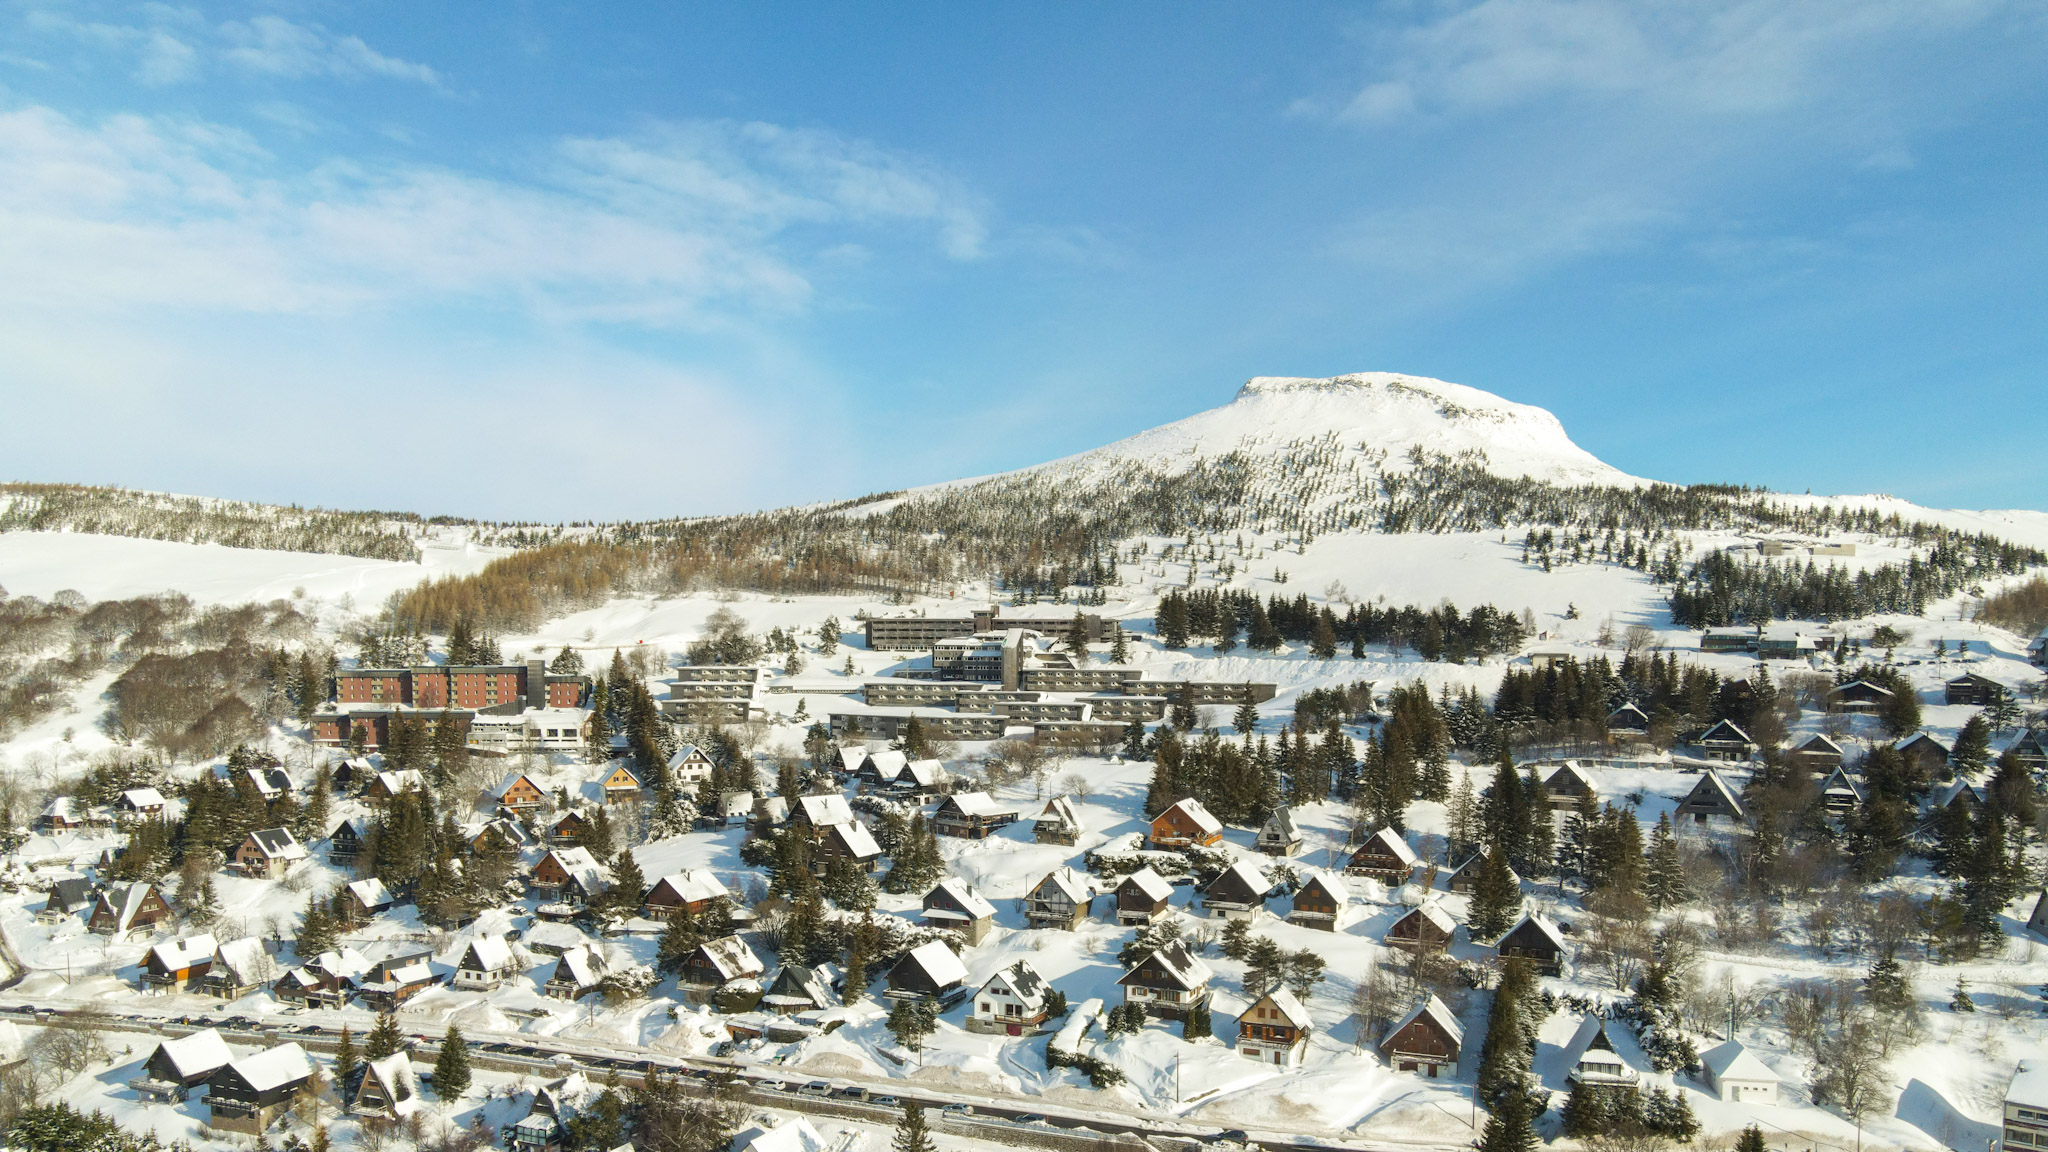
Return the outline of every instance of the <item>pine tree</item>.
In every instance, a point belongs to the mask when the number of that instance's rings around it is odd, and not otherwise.
[[[1735,1142],[1733,1152],[1769,1152],[1765,1135],[1759,1125],[1752,1123],[1743,1129]]]
[[[865,999],[868,980],[868,969],[871,963],[870,954],[874,941],[875,930],[870,919],[857,926],[849,934],[849,941],[846,970],[842,991],[842,1002],[849,1006],[856,1005]]]
[[[1183,1039],[1191,1041],[1212,1036],[1211,1011],[1206,1001],[1199,1001],[1190,1006],[1183,1019]]]
[[[365,1040],[363,1052],[365,1060],[378,1060],[401,1051],[405,1046],[404,1038],[399,1029],[392,1013],[386,1012],[379,1015],[377,1022]]]
[[[1447,816],[1450,854],[1453,859],[1465,859],[1476,849],[1481,831],[1479,812],[1479,801],[1472,784],[1469,773],[1460,773],[1460,787],[1452,792]]]
[[[1950,1004],[1951,1010],[1960,1013],[1973,1013],[1977,1010],[1974,1001],[1967,989],[1967,979],[1959,975]]]
[[[595,680],[591,695],[591,709],[584,753],[585,762],[592,764],[606,764],[611,758],[611,730],[609,716],[609,687],[605,678],[600,677]]]
[[[1517,1086],[1493,1105],[1477,1146],[1478,1152],[1533,1152],[1537,1145],[1537,1139],[1533,1126],[1533,1107],[1527,1091]]]
[[[309,898],[299,931],[295,940],[295,948],[301,962],[307,962],[335,947],[337,932],[322,898],[317,895]]]
[[[360,1052],[354,1042],[349,1025],[343,1024],[334,1058],[335,1082],[345,1093],[354,1072],[361,1060]]]
[[[1985,769],[1990,761],[1990,746],[1991,728],[1982,711],[1970,717],[1958,732],[1950,760],[1957,772],[1974,774]]]
[[[1520,915],[1523,903],[1519,886],[1503,852],[1496,849],[1485,853],[1480,862],[1478,877],[1470,907],[1469,932],[1474,941],[1489,942],[1497,939],[1513,927]]]
[[[1551,875],[1554,869],[1556,830],[1554,817],[1535,769],[1531,767],[1521,790],[1524,817],[1528,830],[1524,845],[1524,857],[1512,862],[1520,873],[1534,880]]]
[[[1667,813],[1660,813],[1658,823],[1653,831],[1645,869],[1644,892],[1654,910],[1685,903],[1690,897],[1677,842]]]
[[[820,655],[828,657],[836,653],[839,645],[842,630],[841,625],[836,616],[828,616],[819,627],[817,635]]]
[[[628,916],[639,907],[646,885],[642,871],[630,849],[621,849],[614,859],[612,869],[614,880],[605,893],[605,904],[618,915]]]
[[[905,1099],[903,1106],[903,1116],[896,1127],[891,1144],[891,1152],[937,1152],[937,1147],[927,1128],[921,1104],[914,1099]]]
[[[706,935],[696,916],[687,905],[680,905],[669,916],[662,936],[657,946],[657,969],[662,972],[672,974],[680,971],[690,956],[705,939]]]
[[[1113,664],[1121,665],[1128,663],[1130,657],[1128,640],[1121,626],[1115,626],[1112,631],[1110,659]]]
[[[1233,719],[1233,727],[1242,736],[1248,736],[1256,729],[1259,719],[1258,708],[1250,699],[1246,699],[1235,711]]]
[[[1333,615],[1326,606],[1318,616],[1310,640],[1311,654],[1320,659],[1333,659],[1337,653],[1338,640],[1335,629]]]
[[[466,1042],[457,1026],[449,1024],[440,1045],[433,1072],[433,1086],[437,1098],[445,1103],[458,1099],[469,1087],[472,1077]]]

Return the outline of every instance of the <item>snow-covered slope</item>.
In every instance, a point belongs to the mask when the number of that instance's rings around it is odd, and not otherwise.
[[[1307,442],[1334,438],[1338,447],[1374,454],[1390,471],[1402,468],[1411,449],[1442,455],[1482,454],[1495,474],[1528,476],[1565,484],[1596,483],[1626,485],[1645,483],[1609,466],[1573,442],[1555,416],[1542,408],[1515,403],[1477,388],[1399,373],[1373,372],[1325,378],[1257,377],[1243,385],[1233,402],[1078,455],[1036,466],[1044,470],[1086,469],[1110,462],[1144,460],[1170,468],[1236,451],[1264,455]]]

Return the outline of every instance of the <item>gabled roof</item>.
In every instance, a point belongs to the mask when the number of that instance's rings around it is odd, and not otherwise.
[[[974,891],[966,881],[953,877],[943,878],[923,899],[924,914],[927,918],[980,920],[994,917],[996,908]]]
[[[340,980],[356,980],[371,971],[374,966],[370,960],[352,947],[345,946],[339,949],[321,952],[308,967]]]
[[[594,894],[605,891],[609,885],[609,875],[603,867],[599,865],[588,849],[580,846],[572,848],[551,850],[550,854],[557,864],[578,887],[587,894]]]
[[[1447,936],[1454,935],[1458,922],[1434,901],[1427,901],[1397,919],[1389,929],[1390,936],[1394,927],[1412,918],[1419,918],[1425,920]]]
[[[948,777],[941,760],[935,759],[909,761],[898,780],[906,779],[920,788],[927,788],[935,786]]]
[[[644,782],[625,762],[618,762],[605,777],[601,786],[605,788],[634,789],[641,788]]]
[[[1538,934],[1560,952],[1566,951],[1568,947],[1556,925],[1543,915],[1529,912],[1494,943],[1494,947],[1498,948],[1512,937],[1532,932]]]
[[[1240,1020],[1251,1018],[1251,1013],[1261,1005],[1267,1005],[1278,1011],[1288,1026],[1305,1031],[1313,1029],[1312,1021],[1304,1006],[1285,988],[1276,988],[1269,991],[1251,1004],[1240,1017]]]
[[[304,859],[307,854],[288,828],[253,829],[248,835],[265,858],[273,860],[293,860]]]
[[[1076,809],[1070,797],[1063,796],[1052,799],[1034,819],[1034,823],[1059,825],[1080,828],[1080,821]]]
[[[1852,689],[1860,688],[1884,696],[1890,696],[1894,693],[1888,688],[1859,679],[1843,683],[1829,690],[1828,695],[1838,695],[1846,693]]]
[[[1155,818],[1154,823],[1164,820],[1175,811],[1179,811],[1194,827],[1205,833],[1220,833],[1223,826],[1196,798],[1188,798],[1177,802]]]
[[[1371,833],[1354,855],[1372,848],[1392,855],[1404,864],[1411,867],[1417,863],[1417,858],[1401,836],[1389,828],[1383,827]]]
[[[1983,803],[1983,795],[1980,790],[1966,781],[1958,779],[1945,786],[1937,793],[1934,803],[1936,807],[1945,807],[1963,800],[1972,808],[1981,807]],[[1861,799],[1860,789],[1856,795]],[[1830,784],[1834,783],[1831,776]]]
[[[1746,812],[1740,800],[1714,769],[1704,769],[1700,778],[1678,805],[1681,809],[1698,801],[1703,803],[1723,805],[1740,819]]]
[[[1901,751],[1911,750],[1924,744],[1931,745],[1935,748],[1939,749],[1944,757],[1952,754],[1952,748],[1946,743],[1925,732],[1920,732],[1896,742],[1895,747]]]
[[[868,757],[867,751],[860,747],[844,747],[839,750],[839,757],[842,771],[849,773],[857,772],[861,768]]]
[[[1823,783],[1821,788],[1822,794],[1845,795],[1859,802],[1863,799],[1863,791],[1843,768],[1837,767]],[[1947,796],[1936,802],[1942,804],[1953,798],[1955,790],[1951,789]],[[1957,786],[1967,788],[1966,784],[1958,781]]]
[[[68,911],[93,904],[95,894],[90,881],[82,877],[70,877],[56,881],[51,887],[51,900],[56,906]]]
[[[734,816],[743,816],[751,814],[755,805],[755,795],[750,791],[734,791],[722,794],[719,799],[719,812],[721,816],[729,819]]]
[[[1023,1003],[1029,1012],[1043,1007],[1050,986],[1027,960],[1021,959],[991,976],[982,986],[984,993],[992,988],[1004,992]]]
[[[503,937],[495,934],[485,934],[474,938],[469,942],[458,962],[458,967],[487,972],[510,968],[514,963],[510,945]]]
[[[730,893],[726,886],[709,870],[698,868],[664,876],[657,880],[647,895],[650,901],[655,892],[665,889],[674,894],[678,902],[692,903],[729,897]]]
[[[856,822],[829,825],[827,834],[836,837],[853,858],[865,860],[881,855],[881,849],[866,826]]]
[[[372,878],[353,882],[347,885],[348,889],[365,908],[375,909],[388,906],[393,903],[393,898],[379,878]]]
[[[1148,967],[1156,967],[1183,990],[1192,990],[1205,986],[1214,975],[1213,970],[1190,951],[1183,942],[1176,941],[1139,957],[1118,983],[1133,983],[1136,973]]]
[[[1462,1045],[1462,1029],[1455,1016],[1439,998],[1432,994],[1420,1003],[1385,1033],[1380,1043],[1382,1047],[1418,1019],[1427,1018],[1440,1030],[1448,1035],[1454,1043]]]
[[[952,949],[944,941],[934,940],[921,945],[905,954],[904,961],[919,966],[935,986],[943,988],[947,986],[964,982],[968,975],[967,970]]]
[[[941,803],[940,812],[949,807],[970,818],[990,818],[1001,815],[1014,814],[1014,810],[998,803],[984,790],[951,795]]]
[[[517,771],[512,771],[495,787],[491,791],[492,796],[499,799],[503,799],[509,791],[521,781],[525,781],[527,785],[544,794],[545,790],[525,773]]]
[[[1148,866],[1134,873],[1129,874],[1119,882],[1119,891],[1126,886],[1134,887],[1144,897],[1156,902],[1170,899],[1172,892],[1172,886],[1152,868]]]
[[[795,1005],[807,1005],[811,1008],[828,1008],[838,1003],[832,994],[830,982],[818,968],[785,965],[778,969],[761,999],[770,1004]]]
[[[1837,756],[1843,755],[1841,746],[1825,735],[1816,733],[1793,748],[1792,753],[1802,753],[1811,752],[1832,753]]]
[[[252,1090],[260,1093],[307,1079],[315,1072],[313,1062],[300,1044],[295,1042],[270,1049],[264,1052],[233,1061],[229,1065]]]
[[[731,1147],[734,1152],[822,1152],[831,1146],[805,1117],[798,1116],[780,1121],[767,1121],[765,1117],[735,1135]]]
[[[1698,741],[1703,743],[1710,740],[1737,741],[1747,744],[1753,742],[1746,732],[1731,720],[1723,719],[1711,726],[1698,737]]]
[[[202,961],[210,961],[220,946],[211,934],[207,933],[152,946],[144,963],[154,962],[161,970],[176,971],[188,968]]]
[[[1622,1062],[1606,1029],[1608,1021],[1597,1013],[1587,1013],[1564,1050],[1567,1063],[1572,1066],[1579,1065],[1588,1051],[1601,1050],[1615,1054],[1617,1063]]]
[[[376,781],[385,791],[393,795],[409,792],[424,791],[426,786],[423,774],[414,768],[395,771],[386,771],[378,773]]]
[[[844,797],[837,794],[817,794],[800,797],[798,801],[798,810],[806,822],[816,827],[853,823],[855,818]]]
[[[587,945],[580,945],[564,951],[559,958],[552,980],[566,980],[579,989],[594,986],[603,978],[606,966],[602,956],[593,948]]]
[[[708,761],[710,757],[695,745],[683,745],[672,755],[666,763],[667,767],[672,770],[678,769],[684,766],[693,759]]]
[[[381,1087],[392,1114],[395,1118],[403,1118],[418,1110],[422,1104],[416,1075],[408,1053],[402,1051],[386,1057],[366,1062],[366,1076],[375,1079]]]
[[[1273,810],[1264,823],[1258,835],[1260,839],[1275,838],[1291,841],[1300,838],[1292,817],[1291,810],[1287,805],[1281,805]]]
[[[1576,794],[1594,792],[1595,788],[1591,780],[1575,761],[1566,761],[1542,783],[1545,791],[1554,793],[1568,791]]]
[[[697,949],[723,979],[729,980],[745,976],[758,975],[765,971],[764,965],[739,935],[731,935],[705,942]]]
[[[1033,895],[1046,886],[1051,885],[1069,900],[1077,904],[1086,903],[1090,898],[1087,882],[1071,867],[1061,867],[1049,872],[1032,890]]]
[[[105,904],[113,914],[117,931],[127,931],[153,889],[149,883],[137,881],[124,885],[112,885],[100,894],[99,901]],[[95,915],[98,910],[97,904],[94,909]]]
[[[1617,720],[1628,722],[1640,722],[1642,726],[1647,727],[1649,719],[1642,709],[1632,702],[1626,702],[1608,713],[1606,718],[1609,728],[1614,727]]]
[[[1246,858],[1241,858],[1212,880],[1204,892],[1226,896],[1234,891],[1245,893],[1253,898],[1263,898],[1274,886],[1257,862]]]
[[[908,755],[903,751],[891,749],[874,753],[868,757],[862,771],[871,772],[883,782],[894,781],[909,764]]]
[[[122,791],[120,799],[132,807],[138,809],[163,806],[166,800],[154,786]]]
[[[1341,876],[1325,869],[1313,869],[1305,875],[1302,882],[1303,889],[1313,885],[1327,893],[1340,909],[1352,899],[1351,893]]]
[[[1748,1081],[1781,1082],[1780,1077],[1738,1041],[1731,1039],[1702,1054],[1700,1058],[1702,1064],[1717,1081],[1729,1080]]]
[[[209,975],[225,973],[238,985],[250,985],[268,983],[280,976],[280,969],[275,960],[265,948],[263,940],[253,937],[246,937],[219,944],[215,954],[215,964]]]
[[[359,839],[367,832],[367,822],[359,817],[350,817],[337,821],[329,831],[327,837],[330,840],[340,835],[346,830]]]
[[[190,1082],[207,1075],[233,1061],[233,1056],[217,1029],[210,1028],[175,1039],[163,1041],[157,1049],[166,1059],[181,1081]]]

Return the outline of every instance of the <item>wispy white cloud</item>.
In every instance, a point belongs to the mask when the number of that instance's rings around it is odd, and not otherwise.
[[[425,300],[518,307],[536,315],[665,325],[708,323],[755,311],[778,313],[801,307],[811,293],[809,268],[854,238],[896,243],[925,236],[949,259],[973,259],[988,232],[977,199],[930,163],[824,133],[729,121],[662,125],[633,136],[569,138],[544,149],[527,174],[496,175],[415,164],[373,165],[341,160],[294,171],[239,132],[200,122],[129,115],[87,125],[43,106],[0,114],[0,259],[0,298],[26,305],[94,310],[140,306],[260,312],[326,312]]]
[[[431,66],[383,53],[355,35],[334,32],[317,23],[297,22],[269,14],[214,23],[188,8],[151,3],[132,14],[140,19],[96,19],[70,7],[41,6],[28,9],[22,26],[41,37],[81,41],[127,61],[135,81],[154,87],[195,81],[209,72],[289,79],[390,79],[441,88],[444,78]]]
[[[377,77],[412,81],[432,86],[440,84],[440,76],[429,66],[382,54],[354,35],[337,35],[318,25],[295,23],[273,15],[260,15],[246,21],[230,21],[219,26],[220,58],[226,63],[252,72],[290,78],[325,76],[342,78]]]

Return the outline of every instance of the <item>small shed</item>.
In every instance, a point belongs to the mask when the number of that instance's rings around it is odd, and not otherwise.
[[[1732,1039],[1700,1055],[1705,1081],[1722,1099],[1731,1102],[1778,1103],[1780,1099],[1781,1078],[1737,1040]]]

